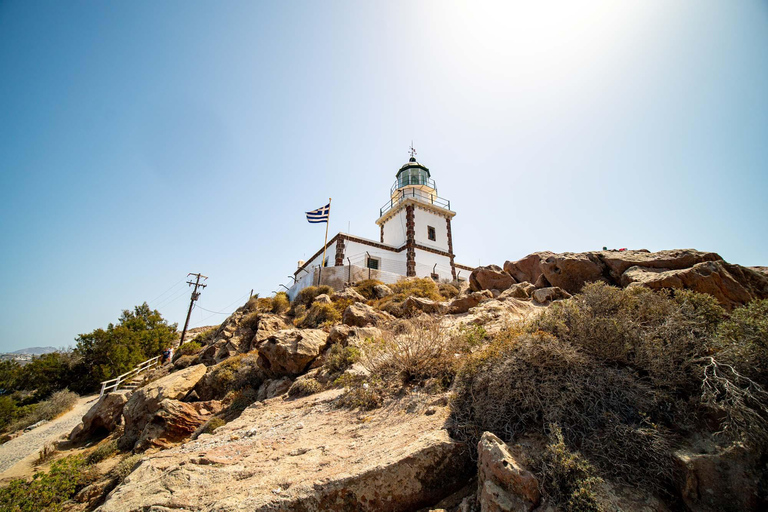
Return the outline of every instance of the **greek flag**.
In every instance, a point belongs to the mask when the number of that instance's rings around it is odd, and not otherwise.
[[[312,211],[306,212],[306,216],[309,223],[327,223],[329,218],[330,207],[330,203],[322,207]]]

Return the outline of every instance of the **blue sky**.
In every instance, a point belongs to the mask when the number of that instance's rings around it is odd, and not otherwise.
[[[690,247],[717,252],[733,263],[768,266],[768,1],[432,2],[222,2],[182,1],[82,2],[0,1],[0,352],[36,345],[68,346],[77,335],[116,320],[121,310],[148,301],[172,321],[182,324],[190,296],[183,279],[188,272],[201,272],[211,277],[198,305],[211,311],[229,312],[244,302],[250,290],[268,295],[323,243],[323,226],[307,224],[302,213],[334,198],[330,229],[377,239],[375,220],[411,142],[457,214],[452,226],[458,262],[471,265],[505,262],[537,250],[580,251],[611,247],[659,249]],[[195,310],[190,325],[216,324],[227,315]]]

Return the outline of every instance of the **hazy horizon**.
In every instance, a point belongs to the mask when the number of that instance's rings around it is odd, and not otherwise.
[[[0,267],[0,353],[35,346],[70,347],[77,335],[117,321],[122,311],[146,302],[182,328],[191,291],[183,281],[189,271],[210,276],[189,326],[219,324],[253,292],[268,295],[286,285],[298,262],[322,247],[325,225],[308,225],[303,213],[333,200],[329,237],[340,231],[378,240],[377,217],[411,142],[457,214],[452,224],[457,263],[500,265],[540,250],[577,252],[622,247],[653,250],[687,248],[717,252],[728,261],[748,266],[768,264],[768,172],[768,2],[638,0],[619,2],[269,2],[112,2],[0,1],[0,165],[3,251]]]

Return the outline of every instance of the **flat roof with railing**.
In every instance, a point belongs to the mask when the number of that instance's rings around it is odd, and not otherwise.
[[[380,217],[404,201],[410,199],[427,204],[429,204],[450,210],[450,201],[440,197],[435,194],[426,193],[415,188],[401,190],[399,194],[394,197],[383,206],[380,209]]]

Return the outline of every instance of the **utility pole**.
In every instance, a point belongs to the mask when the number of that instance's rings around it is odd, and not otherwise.
[[[198,288],[205,288],[207,285],[199,283],[201,279],[206,280],[208,277],[198,273],[189,273],[188,276],[195,276],[195,282],[187,281],[187,284],[194,287],[191,297],[190,304],[184,327],[180,339],[179,346],[181,346],[184,342],[185,337],[194,303],[198,300],[201,292],[197,292]]]

